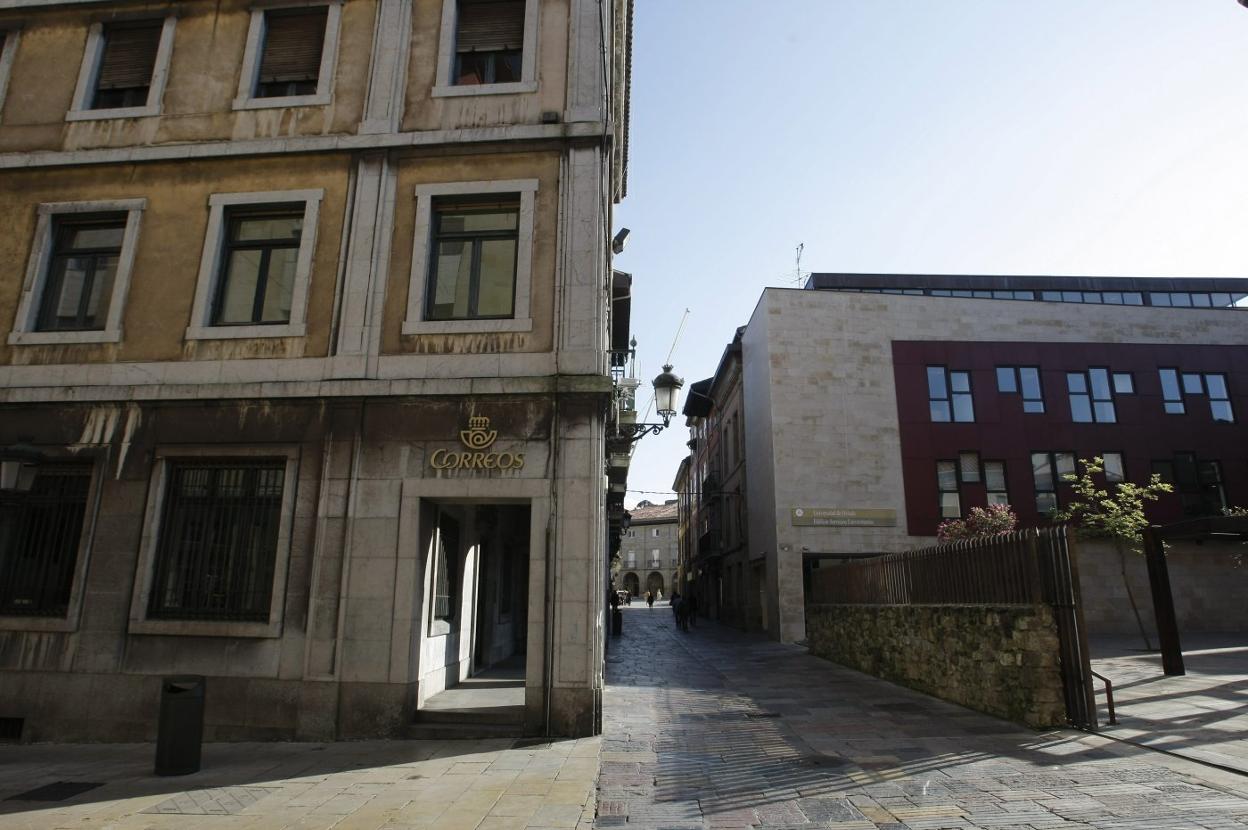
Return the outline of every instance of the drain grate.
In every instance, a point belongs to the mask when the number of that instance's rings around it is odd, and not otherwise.
[[[186,815],[236,815],[259,800],[274,792],[274,788],[269,788],[237,785],[233,786],[189,791],[179,794],[141,812],[147,814]]]
[[[16,801],[60,802],[102,786],[102,783],[60,781],[45,785],[32,790],[9,797],[5,800]]]

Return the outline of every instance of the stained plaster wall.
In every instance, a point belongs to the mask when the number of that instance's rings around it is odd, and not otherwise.
[[[805,637],[801,569],[802,551],[841,553],[891,552],[932,542],[931,538],[907,536],[896,399],[890,343],[894,339],[1032,342],[1094,342],[1242,344],[1248,320],[1242,313],[1222,310],[1184,310],[848,293],[767,288],[755,310],[744,337],[747,455],[751,459],[749,523],[752,549],[768,551],[768,583],[778,606],[768,612],[778,627],[768,629],[785,642]],[[791,525],[790,510],[797,507],[880,508],[897,510],[896,528],[798,527]]]

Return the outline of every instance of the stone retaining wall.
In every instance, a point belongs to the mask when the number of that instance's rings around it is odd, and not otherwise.
[[[1051,610],[1046,606],[935,606],[813,605],[807,607],[807,640],[812,653],[857,670],[975,709],[1041,729],[1066,722],[1059,666],[1059,641]]]

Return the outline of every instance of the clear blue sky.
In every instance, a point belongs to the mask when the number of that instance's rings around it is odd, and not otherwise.
[[[616,224],[633,232],[615,267],[634,273],[633,323],[646,382],[659,372],[684,308],[692,311],[672,361],[687,383],[711,375],[735,327],[746,322],[764,286],[792,285],[795,247],[804,241],[803,271],[1141,276],[1248,276],[1248,9],[1226,0],[637,0],[628,198],[617,209]],[[630,472],[630,490],[668,491],[688,437],[681,418],[664,435],[642,439]],[[631,492],[627,503],[662,497]]]

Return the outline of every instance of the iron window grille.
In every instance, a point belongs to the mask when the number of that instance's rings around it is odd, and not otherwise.
[[[971,388],[970,373],[966,371],[951,371],[945,366],[927,366],[930,417],[933,422],[974,422],[974,408]]]
[[[435,546],[433,616],[435,620],[450,622],[454,620],[456,605],[454,588],[456,584],[456,569],[459,547],[459,527],[457,521],[444,514],[439,516],[437,538]]]
[[[1117,423],[1115,394],[1131,394],[1135,391],[1130,373],[1111,373],[1107,368],[1095,367],[1083,372],[1067,372],[1067,383],[1072,421],[1079,423]]]
[[[102,330],[107,319],[126,226],[126,214],[109,214],[53,218],[53,246],[48,275],[42,296],[36,327],[38,331],[83,331]]]
[[[456,45],[454,76],[456,85],[477,85],[519,82],[521,80],[525,15],[525,0],[460,0],[457,4]]]
[[[268,622],[269,618],[286,468],[286,459],[175,459],[168,462],[167,479],[148,612],[149,619]]]
[[[212,324],[216,326],[280,324],[289,323],[303,224],[304,204],[227,211],[222,261],[213,309]]]
[[[146,106],[148,99],[163,27],[163,19],[136,23],[107,24],[103,29],[103,44],[92,97],[89,109],[114,109]]]
[[[259,70],[253,98],[267,98],[314,95],[317,91],[328,22],[328,6],[306,8],[271,10],[264,13],[264,38]]]
[[[1038,367],[1001,366],[996,368],[998,391],[1002,393],[1021,395],[1024,414],[1041,414],[1045,412],[1040,375]]]
[[[519,218],[519,194],[504,194],[478,199],[459,200],[435,199],[433,205],[431,258],[426,305],[428,320],[489,319],[508,319],[514,317]]]
[[[30,492],[0,499],[0,614],[8,616],[63,617],[67,614],[78,558],[90,486],[91,466],[78,464],[51,464],[39,467]]]
[[[1226,507],[1226,502],[1220,461],[1199,459],[1194,452],[1181,452],[1175,454],[1172,460],[1157,460],[1152,463],[1152,472],[1160,476],[1162,480],[1173,485],[1179,497],[1185,515],[1194,516],[1220,515]]]
[[[1076,460],[1073,452],[1033,452],[1031,456],[1037,513],[1045,514],[1056,509],[1060,503],[1058,485],[1067,483],[1069,477],[1076,475]]]

